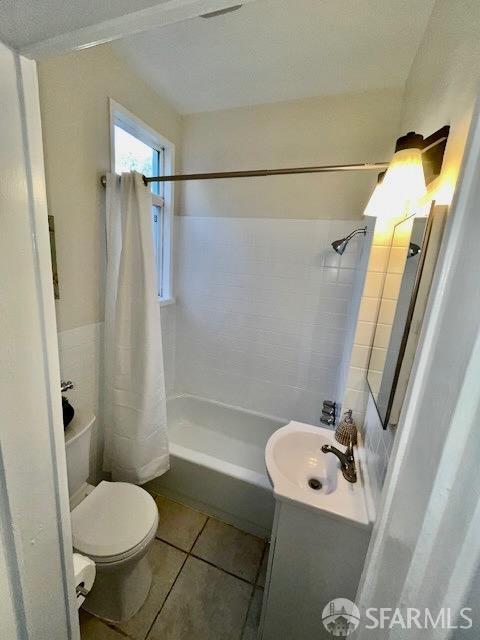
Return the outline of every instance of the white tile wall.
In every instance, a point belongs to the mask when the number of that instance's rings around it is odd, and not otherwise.
[[[58,333],[61,380],[73,380],[75,388],[65,393],[74,408],[88,411],[97,416],[95,431],[92,438],[90,461],[91,482],[95,482],[101,478],[103,447],[102,396],[103,374],[103,323],[97,323]],[[165,380],[167,395],[173,393],[174,386],[175,348],[175,304],[161,308],[162,335],[164,358]]]
[[[358,317],[364,289],[366,270],[369,259],[372,238],[373,236],[371,229],[367,229],[367,233],[365,237],[357,237],[355,242],[360,243],[359,252],[359,258],[357,263],[348,314],[347,326],[343,348],[343,352],[339,372],[336,398],[339,406],[339,410],[338,415],[341,416],[341,412],[348,407],[343,407],[348,375],[351,367],[365,368],[369,357],[369,350],[361,351],[361,347],[354,344],[358,321]]]
[[[90,458],[91,481],[97,481],[101,467],[101,456],[103,437],[100,392],[100,384],[102,376],[103,323],[97,323],[58,333],[61,380],[73,380],[75,388],[65,393],[74,409],[88,411],[97,416],[95,428],[92,439]]]
[[[387,269],[391,272],[395,261],[391,256],[391,242],[395,220],[383,220],[379,223],[375,218],[368,218],[368,227],[373,230],[360,303],[358,317],[351,355],[350,367],[346,379],[343,409],[353,409],[355,419],[362,430],[369,394],[367,382],[367,372],[369,359],[378,316],[389,339],[392,310],[387,301],[380,305]],[[382,325],[377,331],[376,339],[378,340]]]
[[[377,511],[386,473],[388,463],[395,435],[395,430],[390,427],[384,431],[381,424],[372,396],[369,394],[364,424],[364,433],[363,435],[366,454],[366,462],[372,491],[372,495]]]
[[[176,335],[176,304],[171,304],[160,308],[162,332],[162,339],[164,364],[165,384],[167,396],[174,394],[175,370],[175,357]]]
[[[181,217],[178,221],[176,284],[177,306],[175,389],[288,419],[318,422],[323,398],[337,398],[338,379],[362,238],[355,239],[341,258],[333,252],[329,244],[359,226],[358,220],[348,221]]]
[[[354,416],[363,434],[366,451],[366,462],[372,487],[374,501],[378,504],[396,431],[390,427],[384,432],[366,379],[371,352],[372,364],[378,368],[377,380],[380,381],[391,333],[394,314],[397,302],[409,239],[409,227],[407,223],[401,233],[396,233],[392,244],[395,220],[370,220],[368,224],[371,228],[376,221],[374,230],[359,310],[358,318],[348,372],[344,397],[344,409],[351,408],[354,412]],[[379,322],[374,338],[377,317]],[[376,375],[371,372],[371,383]]]

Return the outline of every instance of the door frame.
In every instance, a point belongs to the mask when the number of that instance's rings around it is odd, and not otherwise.
[[[0,391],[2,418],[0,428],[0,580],[2,587],[0,602],[2,633],[19,640],[41,640],[45,637],[80,640],[73,567],[72,543],[63,422],[61,404],[58,347],[51,263],[37,71],[35,64],[0,42],[0,70],[2,81],[0,134],[2,141],[0,152],[0,195],[2,202],[0,240],[0,262],[2,275],[0,301],[1,340],[0,345]]]

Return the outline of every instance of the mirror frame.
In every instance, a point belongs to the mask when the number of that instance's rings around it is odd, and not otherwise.
[[[386,430],[390,424],[390,418],[395,397],[397,390],[397,386],[403,362],[406,347],[409,336],[420,284],[427,254],[433,224],[435,203],[432,202],[423,237],[422,248],[420,259],[415,277],[414,284],[410,300],[397,359],[391,388],[389,392],[387,407],[383,418],[378,407],[377,400],[371,386],[368,374],[370,369],[374,343],[378,321],[385,285],[387,272],[384,274],[384,278],[382,290],[382,295],[379,303],[374,333],[370,350],[366,376],[368,388],[371,395],[380,421],[384,430]],[[397,222],[394,226],[394,230],[392,234],[392,242],[394,236],[396,227],[409,219],[408,217]]]

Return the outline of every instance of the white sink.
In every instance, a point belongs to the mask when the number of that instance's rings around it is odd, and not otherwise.
[[[316,510],[320,510],[362,525],[368,525],[370,521],[368,514],[364,487],[360,470],[359,449],[355,449],[358,481],[353,484],[346,481],[341,472],[338,459],[331,453],[324,454],[320,448],[325,444],[332,444],[343,450],[335,440],[333,430],[297,422],[292,422],[277,430],[268,440],[265,452],[266,467],[277,499],[295,502]]]

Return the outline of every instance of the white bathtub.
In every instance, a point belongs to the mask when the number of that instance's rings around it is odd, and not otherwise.
[[[274,431],[285,424],[285,420],[262,415],[188,395],[181,395],[167,400],[167,415],[170,446],[170,471],[154,481],[149,485],[160,493],[187,503],[255,534],[265,536],[269,535],[273,519],[274,499],[265,468],[264,453],[267,440]]]

